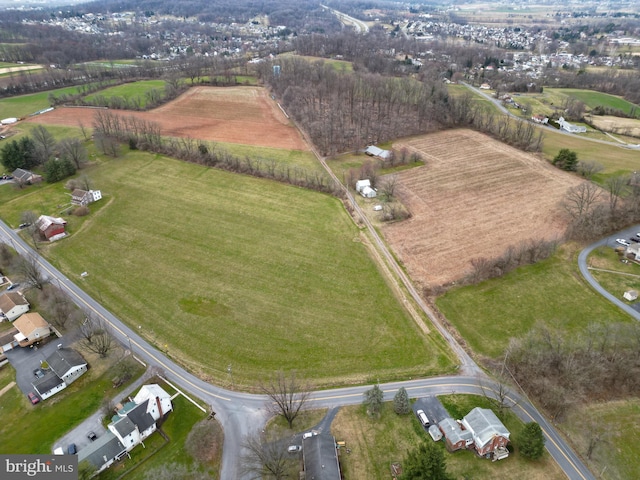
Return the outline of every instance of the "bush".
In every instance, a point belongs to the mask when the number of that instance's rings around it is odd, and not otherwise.
[[[199,462],[204,464],[212,462],[217,458],[218,454],[222,447],[222,433],[220,428],[218,422],[210,420],[202,420],[195,425],[187,437],[185,444],[185,448],[192,457]]]
[[[88,215],[90,212],[88,207],[86,206],[78,206],[72,213],[73,215],[81,217],[84,216]]]
[[[552,162],[557,167],[567,171],[576,171],[578,166],[577,153],[568,149],[561,149]]]

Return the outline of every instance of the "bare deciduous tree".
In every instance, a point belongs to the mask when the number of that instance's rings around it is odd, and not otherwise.
[[[629,181],[629,177],[625,175],[620,176],[611,177],[606,180],[605,185],[606,189],[609,194],[609,206],[611,214],[615,214],[619,199],[625,195]]]
[[[562,206],[572,219],[579,219],[583,218],[593,211],[596,204],[601,200],[602,194],[602,190],[595,184],[591,182],[584,182],[574,187],[571,187],[567,192],[562,202]]]
[[[600,172],[604,169],[603,165],[597,162],[593,161],[578,161],[577,172],[583,177],[588,180],[592,179],[594,175]]]
[[[282,371],[278,371],[266,384],[262,384],[260,388],[269,398],[272,402],[267,406],[274,414],[283,416],[287,421],[290,428],[309,397],[310,385],[301,382],[298,378],[295,371],[290,372],[288,376]]]
[[[88,158],[87,151],[80,139],[76,138],[64,138],[59,142],[58,147],[61,157],[65,158],[73,162],[78,170],[81,168],[83,164],[87,162]]]
[[[286,444],[275,439],[266,439],[262,440],[256,436],[252,436],[247,439],[243,445],[246,451],[242,458],[242,469],[246,475],[250,475],[255,479],[271,478],[280,480],[288,477],[292,462],[294,461],[288,453],[286,448]]]
[[[29,256],[26,257],[22,256],[18,262],[17,267],[18,271],[25,280],[25,282],[41,291],[47,282],[47,281],[35,257]]]
[[[101,317],[95,317],[91,315],[85,318],[79,325],[79,331],[82,337],[81,344],[85,349],[104,357],[108,356],[110,352],[116,345],[115,340],[111,332],[111,329],[107,322]]]
[[[31,134],[36,147],[36,152],[38,163],[43,164],[53,156],[56,143],[55,139],[51,133],[46,128],[41,125],[37,125],[32,131]]]
[[[389,175],[384,177],[381,183],[380,189],[382,194],[388,201],[392,199],[395,194],[396,189],[398,184],[398,175]]]

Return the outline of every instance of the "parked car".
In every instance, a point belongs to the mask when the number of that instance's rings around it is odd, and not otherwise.
[[[92,431],[91,431],[87,434],[87,438],[91,441],[95,441],[97,439],[97,435]]]
[[[310,432],[305,432],[302,437],[304,439],[306,439],[318,434],[319,433],[312,431],[308,431]]]
[[[41,400],[32,392],[31,392],[26,395],[32,404],[33,405],[37,404]]]
[[[420,409],[416,411],[416,414],[421,423],[424,427],[427,427],[429,424],[430,423],[424,411]]]
[[[288,452],[291,453],[297,453],[301,451],[302,449],[303,448],[299,445],[290,445],[288,448]]]
[[[71,443],[68,447],[68,454],[75,454],[77,453],[77,449],[75,443]]]
[[[635,237],[631,237],[628,239],[632,242],[640,242],[640,238]]]
[[[21,223],[19,226],[20,229],[23,229],[28,227],[31,226],[31,223]]]
[[[630,246],[630,243],[628,242],[624,239],[618,238],[617,240],[616,238],[616,243],[617,243],[624,246]]]
[[[12,283],[7,289],[7,291],[10,291],[16,289],[20,286],[20,283]]]
[[[39,379],[40,378],[44,377],[45,375],[42,369],[40,368],[36,368],[33,372],[34,376]]]
[[[640,237],[640,232],[635,234],[637,235],[636,236]]]

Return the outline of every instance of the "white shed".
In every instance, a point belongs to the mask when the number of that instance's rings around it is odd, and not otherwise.
[[[361,193],[364,188],[367,187],[371,188],[371,184],[369,179],[364,179],[362,180],[358,180],[356,183],[356,191],[359,193]]]
[[[373,188],[366,186],[360,192],[361,195],[366,198],[375,198],[377,195],[377,193]]]
[[[624,293],[623,296],[627,301],[633,301],[637,299],[638,297],[638,291],[636,290],[629,290]]]

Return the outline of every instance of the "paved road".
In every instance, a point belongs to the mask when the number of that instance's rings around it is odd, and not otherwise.
[[[34,259],[52,282],[67,293],[73,301],[86,311],[91,311],[109,323],[117,340],[132,349],[134,354],[148,365],[162,369],[166,377],[178,387],[210,404],[225,431],[221,479],[243,479],[240,469],[241,445],[247,435],[259,433],[263,428],[269,415],[265,407],[267,399],[263,396],[229,391],[207,383],[191,374],[156,350],[135,332],[90,297],[48,262],[34,251],[13,231],[0,220],[0,240],[14,247],[20,254]],[[421,396],[451,393],[495,395],[496,386],[477,370],[478,375],[450,376],[391,383],[381,385],[387,400],[391,400],[396,391],[403,385],[413,399]],[[526,421],[535,421],[540,424],[547,439],[547,449],[570,479],[594,479],[591,473],[542,415],[527,401],[513,393],[509,396],[515,405],[514,410],[518,416]],[[314,392],[310,395],[308,406],[312,408],[330,408],[361,403],[367,386],[361,386]]]
[[[324,8],[332,12],[338,19],[342,24],[347,26],[351,26],[355,29],[357,33],[368,33],[369,29],[368,25],[362,21],[348,15],[326,6],[320,5]]]
[[[628,238],[636,235],[637,232],[640,232],[640,225],[636,225],[602,239],[594,243],[580,252],[578,259],[578,264],[580,271],[584,277],[597,292],[619,307],[640,322],[640,313],[634,309],[628,304],[613,295],[603,288],[593,277],[588,267],[587,260],[590,253],[597,248],[603,246],[607,246],[613,248],[618,245],[615,241],[616,238]]]
[[[554,133],[556,133],[573,137],[577,137],[582,140],[614,146],[620,148],[639,149],[638,145],[622,143],[619,141],[612,142],[604,140],[591,138],[584,136],[580,136],[576,134],[565,131],[561,129],[556,129],[551,126],[546,126],[534,123],[535,126],[546,130],[552,128]],[[464,86],[488,100],[492,102],[501,112],[515,119],[523,120],[523,118],[514,114],[503,105],[502,101],[483,91],[464,82],[461,82]]]

